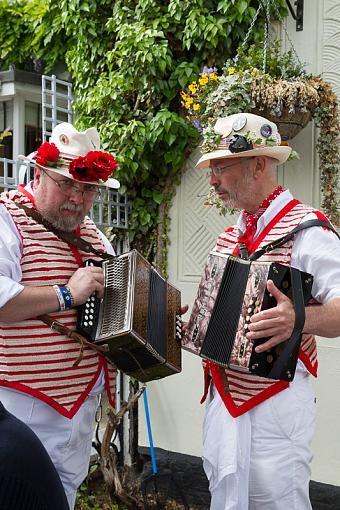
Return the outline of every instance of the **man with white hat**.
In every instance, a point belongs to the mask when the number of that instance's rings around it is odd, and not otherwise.
[[[317,374],[317,355],[314,335],[337,337],[340,333],[340,241],[330,229],[318,226],[299,231],[293,239],[258,259],[286,264],[313,275],[312,295],[316,305],[305,307],[305,322],[295,378],[290,382],[261,378],[250,373],[243,373],[230,369],[223,369],[210,362],[205,363],[206,381],[212,380],[210,388],[206,387],[205,395],[209,394],[203,429],[204,442],[203,459],[212,497],[211,510],[311,510],[309,496],[310,464],[312,457],[310,446],[315,425],[315,400],[309,379]],[[276,125],[262,117],[248,113],[244,113],[218,119],[214,128],[213,140],[215,147],[201,157],[197,164],[198,168],[209,168],[209,182],[226,206],[242,210],[237,223],[219,235],[214,251],[242,256],[253,253],[273,241],[282,237],[298,225],[310,219],[327,220],[322,213],[293,199],[291,193],[277,184],[277,166],[287,161],[292,149],[283,146]],[[272,281],[267,281],[267,289],[277,302],[275,307],[253,315],[247,335],[248,339],[270,338],[255,349],[262,353],[291,337],[294,327],[295,313],[292,301],[276,288]]]
[[[34,180],[27,185],[0,195],[0,327],[2,340],[0,348],[0,400],[6,409],[31,427],[43,443],[56,467],[64,487],[70,508],[74,508],[77,488],[87,475],[91,448],[94,418],[98,405],[98,396],[106,386],[110,404],[114,406],[115,386],[115,371],[101,354],[86,345],[79,363],[79,342],[53,329],[38,318],[44,314],[74,331],[76,323],[76,306],[83,304],[94,292],[99,297],[103,296],[104,277],[101,267],[93,266],[84,267],[86,259],[96,257],[64,239],[62,233],[73,234],[72,238],[90,243],[96,251],[113,253],[110,243],[87,216],[100,187],[119,188],[119,182],[111,176],[118,166],[114,156],[100,150],[98,130],[91,128],[79,133],[70,123],[61,123],[54,128],[49,142],[45,142],[29,159],[35,161]]]

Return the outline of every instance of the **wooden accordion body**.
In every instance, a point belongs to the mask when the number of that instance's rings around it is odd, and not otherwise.
[[[255,341],[247,339],[246,335],[252,315],[260,311],[276,306],[276,301],[267,291],[266,285],[269,278],[286,295],[292,299],[292,279],[298,279],[303,293],[301,299],[305,305],[310,299],[313,279],[311,275],[278,263],[244,260],[237,257],[216,252],[210,252],[199,287],[189,322],[187,332],[182,342],[184,348],[223,367],[228,367],[236,370],[255,374],[259,376],[292,381],[294,377],[300,342],[289,355],[288,361],[280,371],[280,375],[272,377],[272,370],[287,346],[290,339],[263,353],[255,353],[255,347],[267,340],[266,338]]]
[[[90,264],[103,266],[105,289],[102,301],[92,295],[87,302],[79,308],[77,330],[92,342],[99,344],[107,344],[109,348],[108,357],[117,368],[142,382],[161,378],[181,372],[181,322],[180,315],[181,299],[180,292],[165,280],[159,274],[135,249],[127,253],[99,262],[89,260]]]

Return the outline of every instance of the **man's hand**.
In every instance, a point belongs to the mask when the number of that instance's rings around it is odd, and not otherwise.
[[[75,306],[85,303],[89,296],[95,293],[98,298],[102,298],[104,294],[104,277],[103,268],[96,266],[86,266],[88,267],[79,268],[71,277],[67,284],[71,292]]]
[[[180,310],[180,314],[183,315],[188,311],[189,306],[190,305],[186,304],[182,306]],[[187,330],[187,328],[188,322],[182,322],[182,335],[184,335]]]
[[[295,313],[292,301],[286,296],[274,285],[273,281],[268,280],[267,285],[268,292],[274,297],[277,302],[276,306],[270,309],[262,311],[253,315],[249,327],[249,331],[246,336],[248,338],[253,340],[261,338],[270,337],[270,339],[264,343],[256,347],[256,352],[260,353],[268,350],[274,346],[288,339],[292,334],[295,321]]]

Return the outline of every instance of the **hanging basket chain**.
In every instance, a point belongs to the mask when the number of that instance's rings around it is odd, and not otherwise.
[[[249,38],[254,26],[259,14],[262,7],[261,3],[260,1],[258,8],[250,25],[248,29],[247,33],[243,42],[241,46],[241,48],[244,48]]]
[[[254,16],[246,34],[244,40],[241,45],[241,48],[244,48],[247,42],[254,27],[258,17],[262,8],[265,12],[266,19],[265,26],[264,42],[263,57],[263,72],[266,73],[266,62],[268,46],[271,39],[269,31],[270,15],[270,7],[272,3],[279,21],[283,27],[286,36],[292,50],[299,65],[302,67],[302,64],[293,44],[276,3],[275,0],[260,0],[257,10]]]
[[[268,44],[269,32],[270,12],[270,0],[266,0],[265,2],[260,1],[262,5],[263,3],[266,15],[265,28],[264,42],[263,59],[263,72],[266,73],[266,63]]]
[[[292,41],[290,37],[286,27],[283,21],[283,19],[276,4],[275,0],[273,2],[274,9],[277,16],[280,22],[283,27],[285,34],[296,58],[299,65],[302,67],[302,63],[296,51]],[[268,0],[270,1],[272,0]]]

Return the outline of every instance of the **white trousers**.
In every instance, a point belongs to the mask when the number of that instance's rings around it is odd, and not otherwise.
[[[288,510],[312,510],[309,495],[310,465],[312,458],[310,446],[315,426],[315,399],[310,383],[307,371],[297,370],[295,378],[290,387],[257,406],[249,412],[237,418],[231,418],[215,388],[212,389],[210,400],[207,404],[203,428],[203,465],[208,478],[211,495],[211,510]]]
[[[66,495],[71,510],[74,508],[77,489],[86,477],[88,472],[95,414],[98,406],[98,395],[89,395],[76,414],[72,419],[65,418],[52,408],[40,400],[20,392],[2,387],[0,387],[0,400],[6,409],[29,426],[34,431],[41,441],[49,454],[60,476]]]

